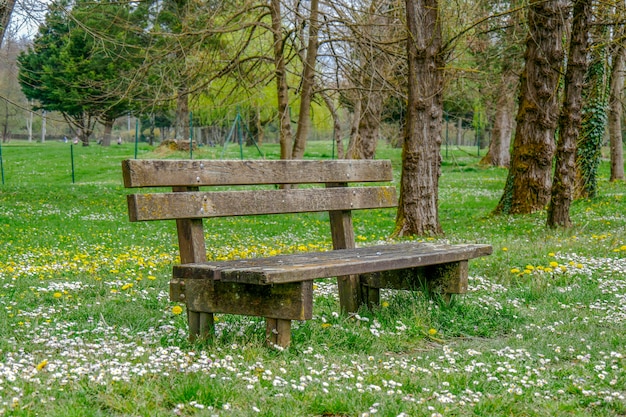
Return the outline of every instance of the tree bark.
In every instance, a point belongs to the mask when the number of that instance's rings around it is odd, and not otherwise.
[[[621,42],[616,48],[613,58],[613,64],[611,73],[609,111],[609,123],[611,164],[610,181],[625,180],[624,167],[623,144],[621,121],[623,112],[622,96],[623,97],[625,63],[626,57],[626,49]]]
[[[360,144],[361,139],[359,130],[359,126],[361,115],[362,100],[358,97],[355,102],[353,111],[353,115],[351,124],[350,137],[346,153],[346,157],[349,159],[362,159],[360,152],[362,148]]]
[[[360,140],[359,144],[361,148],[360,155],[363,159],[374,159],[379,135],[379,128],[381,120],[382,104],[382,93],[379,91],[369,91],[364,100],[364,105],[361,110],[361,117],[358,125]]]
[[[605,44],[608,40],[608,32],[605,27],[594,26],[595,32],[593,36],[596,47],[591,49],[590,55],[591,59],[585,80],[584,100],[581,131],[577,143],[576,156],[577,174],[574,197],[577,199],[582,198],[595,198],[598,190],[598,172],[602,156],[601,152],[608,122],[609,108],[609,81],[607,53]]]
[[[573,197],[576,178],[576,147],[581,125],[583,100],[583,88],[588,65],[589,26],[591,21],[591,14],[592,0],[577,0],[574,5],[573,18],[569,52],[565,77],[565,85],[564,100],[559,120],[559,136],[557,142],[556,161],[550,203],[548,208],[547,225],[552,228],[559,226],[564,227],[571,227],[570,208]]]
[[[479,164],[500,167],[509,167],[510,163],[510,146],[514,123],[515,93],[517,89],[519,78],[516,74],[510,72],[503,75],[497,90],[496,109],[493,128],[488,152],[481,160]]]
[[[526,46],[525,65],[521,78],[521,87],[511,165],[503,194],[494,212],[504,214],[523,214],[535,212],[544,208],[550,199],[552,163],[555,149],[554,138],[558,117],[558,97],[559,83],[564,54],[562,40],[566,24],[566,3],[562,0],[532,0],[529,9],[528,22],[530,31]]]
[[[401,236],[406,235],[437,235],[443,233],[438,216],[438,184],[441,161],[440,153],[443,107],[443,71],[445,60],[442,48],[442,35],[441,20],[438,0],[406,0],[406,18],[408,30],[407,45],[408,69],[408,92],[407,115],[402,156],[402,168],[399,203],[394,234]]]
[[[271,7],[270,5],[272,25],[275,72],[276,76],[278,104],[280,155],[280,159],[290,159],[291,155],[292,138],[291,123],[289,111],[289,104],[288,87],[286,75],[287,75],[284,54],[284,44],[282,32],[282,22],[280,0],[271,0]]]
[[[10,22],[10,18],[15,4],[15,0],[3,0],[0,4],[0,46],[2,46],[4,35],[8,26]]]
[[[338,112],[336,107],[332,99],[329,95],[322,91],[320,94],[323,100],[331,115],[333,122],[333,139],[336,146],[337,152],[337,159],[344,159],[344,151],[343,144],[341,136],[341,124]]]
[[[296,134],[292,155],[292,159],[301,159],[304,154],[307,138],[310,128],[310,110],[312,98],[312,89],[314,82],[315,68],[319,41],[318,37],[319,27],[318,14],[319,0],[311,0],[310,6],[308,43],[306,57],[304,64],[300,103],[300,109]]]
[[[190,135],[189,124],[189,109],[188,100],[189,96],[187,92],[183,89],[179,89],[179,92],[177,98],[176,120],[175,127],[175,139],[180,140],[188,140]]]
[[[102,146],[110,146],[111,142],[111,135],[115,119],[105,119],[104,122],[104,131],[103,135]]]

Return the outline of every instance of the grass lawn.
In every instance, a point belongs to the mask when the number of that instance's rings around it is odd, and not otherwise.
[[[550,230],[545,227],[546,212],[525,216],[495,217],[490,214],[500,198],[507,172],[503,169],[479,167],[476,149],[450,148],[444,155],[440,185],[440,219],[446,235],[435,240],[492,244],[494,255],[470,261],[470,291],[446,306],[417,293],[383,291],[381,308],[348,317],[340,316],[334,280],[315,281],[314,320],[294,323],[291,347],[282,351],[265,347],[263,319],[217,314],[217,338],[211,342],[188,343],[185,313],[169,301],[168,288],[172,265],[178,262],[174,222],[129,223],[119,161],[134,157],[135,145],[73,147],[74,173],[69,144],[12,142],[2,145],[4,183],[0,190],[0,416],[517,416],[626,416],[626,183],[608,183],[608,161],[602,162],[597,199],[576,201],[571,210],[575,226],[569,230]],[[225,259],[331,248],[326,214],[210,220],[205,226],[209,257]],[[394,209],[354,213],[358,245],[366,245],[388,240],[394,223]],[[193,158],[240,158],[238,146],[201,149],[194,153]],[[139,158],[190,157],[141,144],[138,149]],[[330,142],[311,142],[306,158],[329,158],[333,155]],[[397,181],[400,174],[400,150],[381,146],[376,157],[392,159]],[[278,145],[265,144],[260,147],[267,158],[278,158]],[[244,148],[246,158],[260,157],[256,148]]]

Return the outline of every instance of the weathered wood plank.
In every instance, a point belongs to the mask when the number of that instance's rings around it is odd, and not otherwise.
[[[343,182],[381,182],[393,180],[391,162],[387,160],[270,160],[248,160],[244,161],[234,160],[124,160],[122,165],[124,184],[127,188],[141,187],[239,185],[252,184],[289,184]]]
[[[442,244],[414,243],[413,242],[352,249],[346,249],[324,252],[283,255],[267,258],[256,258],[174,266],[174,277],[179,278],[206,279],[266,285],[309,280],[320,278],[362,274],[392,270],[404,269],[462,261],[491,254],[493,248],[489,245],[477,244],[446,245]]]
[[[253,190],[241,191],[135,194],[127,195],[130,221],[160,220],[186,218],[194,219],[227,216],[312,212],[394,207],[397,203],[395,187],[370,187],[293,189],[285,190]]]
[[[468,260],[432,265],[396,270],[382,271],[374,273],[361,275],[361,284],[371,288],[379,288],[406,290],[425,290],[443,294],[443,293],[462,294],[467,292],[468,266]]]
[[[214,281],[210,279],[197,280],[193,279],[182,279],[174,277],[170,282],[170,297],[173,302],[186,302],[188,309],[195,312],[237,314],[264,317],[270,317],[288,320],[307,320],[312,318],[312,281],[297,282],[279,285],[271,285],[265,286],[227,282]],[[200,329],[200,322],[196,325]]]

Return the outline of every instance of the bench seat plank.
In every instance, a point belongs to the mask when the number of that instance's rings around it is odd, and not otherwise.
[[[130,188],[136,187],[241,185],[262,184],[291,184],[345,182],[386,182],[394,180],[390,160],[335,160],[331,162],[322,160],[213,160],[209,161],[195,160],[124,160],[122,166],[125,187]]]
[[[290,189],[286,190],[266,190],[158,193],[144,194],[132,194],[127,196],[130,221],[162,220],[186,218],[190,219],[231,216],[331,211],[383,208],[395,207],[397,201],[395,188],[387,186],[372,186],[370,187]]]
[[[175,278],[188,279],[206,279],[262,285],[277,284],[310,280],[321,278],[360,274],[366,274],[385,271],[405,269],[456,262],[491,254],[493,248],[489,245],[473,244],[458,245],[428,244],[410,242],[392,245],[371,246],[363,248],[334,250],[326,252],[306,253],[259,258],[178,265],[174,266],[173,274]]]

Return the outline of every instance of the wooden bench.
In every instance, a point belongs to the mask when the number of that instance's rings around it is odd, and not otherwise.
[[[170,287],[171,301],[186,303],[188,316],[190,339],[212,335],[214,331],[213,312],[265,317],[268,343],[286,347],[290,342],[292,320],[312,319],[313,279],[337,277],[341,312],[345,313],[356,312],[363,303],[371,307],[379,302],[379,289],[386,288],[414,290],[425,289],[449,299],[450,295],[467,292],[468,259],[491,254],[492,246],[483,244],[457,245],[403,243],[356,248],[351,210],[386,208],[397,206],[396,188],[388,184],[393,180],[390,161],[378,160],[288,160],[225,161],[221,160],[127,160],[122,163],[125,187],[172,187],[172,192],[141,193],[127,195],[130,221],[176,220],[181,264],[174,266]],[[330,227],[334,251],[310,252],[261,258],[207,262],[203,223],[203,218],[329,211]],[[224,186],[237,188],[231,191],[200,190],[208,187]],[[348,183],[369,183],[374,182],[388,185],[349,186]],[[275,187],[295,184],[308,184],[301,187]],[[253,186],[242,190],[240,185]]]

